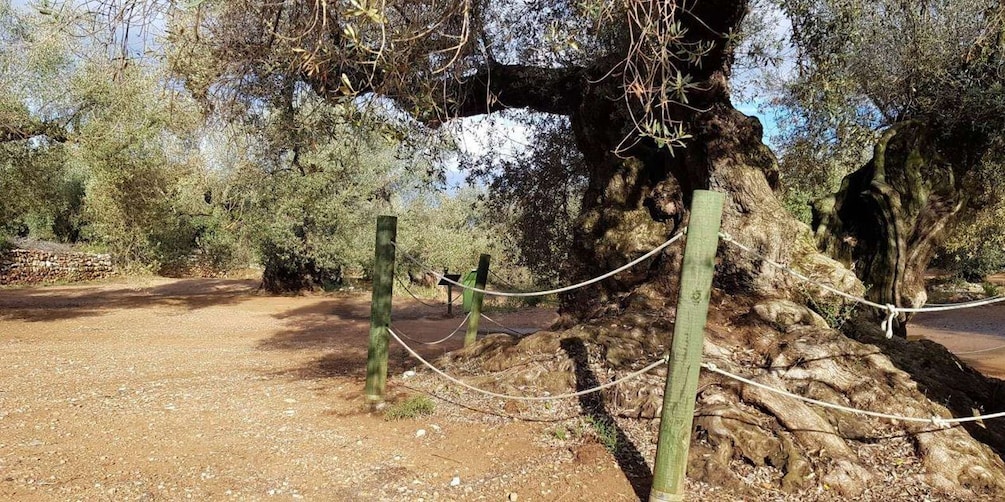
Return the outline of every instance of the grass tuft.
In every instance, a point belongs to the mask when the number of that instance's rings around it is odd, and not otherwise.
[[[618,446],[618,432],[616,426],[607,420],[593,416],[588,416],[587,420],[592,427],[598,441],[611,453],[616,453]]]
[[[400,402],[396,403],[388,408],[384,414],[384,419],[390,421],[417,418],[423,416],[431,415],[435,409],[435,403],[427,397],[422,395],[417,395]]]

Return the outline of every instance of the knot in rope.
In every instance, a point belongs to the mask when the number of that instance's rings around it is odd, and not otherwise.
[[[728,233],[720,230],[719,235],[722,240],[726,242],[734,242],[731,235]]]
[[[888,313],[886,318],[881,324],[881,328],[885,330],[885,334],[887,339],[891,339],[893,335],[893,326],[898,314],[898,310],[896,306],[892,304],[886,304],[884,308],[886,309]]]
[[[942,429],[946,429],[951,427],[951,424],[949,420],[943,418],[936,415],[933,415],[931,419],[931,423],[935,426]]]
[[[718,368],[716,364],[712,363],[705,363],[701,365],[708,370],[712,372],[717,372]]]

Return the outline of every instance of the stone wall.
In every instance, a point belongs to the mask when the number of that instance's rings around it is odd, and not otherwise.
[[[110,255],[73,252],[52,252],[40,250],[14,249],[0,253],[0,285],[15,284],[33,284],[53,282],[80,281],[104,278],[114,274]]]

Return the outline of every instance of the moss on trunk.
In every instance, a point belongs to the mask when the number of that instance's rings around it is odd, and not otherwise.
[[[926,126],[917,122],[904,122],[891,127],[882,134],[875,147],[873,158],[863,167],[845,177],[839,193],[815,204],[813,225],[820,248],[855,270],[858,277],[868,286],[867,297],[878,303],[902,306],[921,306],[926,300],[924,274],[947,228],[965,204],[961,168],[944,159],[937,148],[938,142]],[[903,336],[907,333],[902,322],[896,331]]]

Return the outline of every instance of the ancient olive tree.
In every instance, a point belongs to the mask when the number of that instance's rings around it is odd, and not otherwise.
[[[813,225],[821,248],[854,268],[876,302],[918,307],[925,302],[924,271],[959,214],[994,203],[984,192],[997,192],[997,187],[981,185],[983,166],[1000,158],[1000,132],[1005,109],[1005,88],[1002,74],[1004,5],[996,0],[969,2],[939,1],[912,2],[880,1],[783,0],[778,2],[793,22],[792,42],[798,50],[796,79],[787,88],[787,99],[802,129],[815,133],[820,143],[835,143],[852,151],[866,139],[860,132],[877,130],[871,159],[844,179],[836,195],[816,201]]]
[[[775,193],[779,174],[774,155],[761,141],[761,124],[732,107],[729,84],[740,27],[750,5],[742,0],[587,2],[422,1],[416,2],[321,2],[201,2],[196,9],[174,13],[172,66],[192,94],[210,104],[217,95],[244,96],[249,103],[267,101],[278,83],[293,81],[309,87],[316,96],[352,112],[368,101],[392,118],[404,114],[431,128],[456,118],[517,108],[566,117],[584,165],[585,188],[573,234],[572,260],[582,277],[616,266],[666,240],[687,218],[684,210],[694,189],[714,189],[727,194],[723,229],[771,259],[794,264],[815,278],[861,294],[862,284],[837,262],[818,252],[810,229],[787,215]],[[891,445],[877,456],[892,464],[896,448],[904,448],[923,473],[918,479],[931,489],[960,494],[1005,490],[1002,459],[959,428],[933,432],[930,425],[860,420],[707,375],[701,387],[691,469],[693,477],[740,488],[739,465],[767,469],[771,482],[789,491],[824,485],[850,497],[889,486],[863,448],[869,442]],[[720,252],[713,327],[708,332],[705,355],[722,367],[751,372],[764,383],[851,406],[921,416],[946,413],[917,390],[916,383],[871,346],[859,344],[826,327],[822,319],[791,300],[807,293],[789,276],[727,245]],[[670,251],[636,271],[563,299],[568,329],[517,340],[489,338],[460,354],[491,372],[534,360],[533,370],[499,375],[498,386],[530,382],[572,385],[588,363],[618,372],[639,365],[641,356],[665,351],[675,290],[676,252]],[[660,378],[657,374],[604,394],[618,416],[649,420],[658,413]],[[879,169],[934,158],[925,128],[910,121],[892,130]],[[645,464],[623,464],[640,487],[645,484]],[[599,416],[605,403],[591,402],[588,412]],[[991,433],[987,441],[1001,448],[1001,434]],[[938,172],[952,172],[952,164],[935,163]]]

